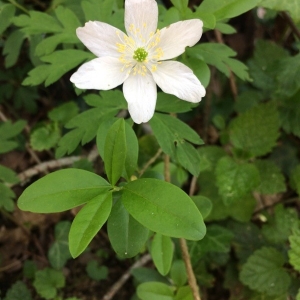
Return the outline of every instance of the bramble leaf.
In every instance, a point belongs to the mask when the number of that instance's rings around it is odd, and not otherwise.
[[[269,247],[263,247],[252,254],[247,261],[243,266],[240,275],[240,279],[242,283],[248,286],[252,289],[271,296],[281,295],[287,291],[291,282],[290,276],[287,272],[283,267],[285,260],[282,254],[273,248]]]

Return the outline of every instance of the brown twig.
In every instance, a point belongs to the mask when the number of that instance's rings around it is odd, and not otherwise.
[[[131,275],[131,271],[136,268],[140,267],[148,263],[151,259],[151,258],[150,254],[146,254],[133,264],[120,278],[109,290],[104,296],[102,299],[103,300],[111,300],[114,296],[121,288],[130,277]]]
[[[231,91],[234,99],[235,101],[238,95],[238,90],[236,84],[235,77],[230,68],[229,70],[230,74],[229,78]],[[222,33],[218,30],[214,30],[214,33],[218,43],[223,44],[225,44],[223,38]]]
[[[159,148],[155,155],[151,158],[149,160],[144,166],[140,172],[139,171],[139,176],[142,176],[147,169],[158,159],[162,152],[162,150],[163,149]]]
[[[201,300],[199,292],[199,287],[198,287],[194,272],[193,271],[190,257],[186,241],[183,237],[179,239],[182,255],[182,257],[184,261],[187,273],[188,281],[190,288],[191,288],[194,300]],[[164,174],[165,180],[166,182],[170,182],[170,158],[167,154],[164,157]],[[190,194],[191,196],[194,192],[196,187],[196,183],[197,177],[194,176],[191,183],[190,190]]]
[[[291,17],[290,17],[288,13],[284,12],[282,12],[281,15],[287,22],[290,27],[294,33],[298,38],[299,40],[300,38],[300,31],[293,21]]]

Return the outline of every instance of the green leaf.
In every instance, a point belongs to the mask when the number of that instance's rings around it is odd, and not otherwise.
[[[107,192],[111,187],[108,182],[101,177],[93,173],[87,171],[76,169],[66,169],[64,170],[60,170],[47,175],[26,188],[25,190],[18,200],[18,205],[20,209],[27,211],[44,213],[59,212],[67,210],[83,204],[102,194]]]
[[[57,143],[60,137],[60,130],[57,125],[58,124],[52,123],[50,123],[36,129],[31,133],[30,138],[30,143],[33,149],[39,151],[48,150],[55,146]]]
[[[177,291],[175,298],[175,300],[192,300],[194,299],[192,291],[190,287],[191,286],[182,286],[184,287],[180,287]]]
[[[4,300],[32,300],[32,297],[30,291],[25,284],[21,281],[18,281],[14,283],[7,292],[5,297]],[[0,16],[1,18],[1,13]]]
[[[163,234],[156,233],[152,241],[151,246],[151,251],[150,249],[151,256],[156,267],[160,274],[164,276],[168,274],[170,270],[172,261],[173,260],[174,246],[170,237],[162,235]]]
[[[256,160],[254,164],[259,171],[260,175],[260,183],[256,189],[260,194],[266,195],[277,194],[275,193],[285,192],[286,190],[285,178],[284,177],[277,165],[271,161],[267,160]]]
[[[8,168],[4,166],[0,165],[0,180],[2,180],[4,182],[14,184],[19,182],[19,178],[17,177],[15,172]]]
[[[74,117],[78,114],[79,109],[76,103],[72,102],[67,102],[51,110],[48,114],[48,116],[52,121],[62,123],[60,124],[64,125]]]
[[[195,103],[184,101],[178,98],[173,95],[164,93],[162,92],[158,92],[157,97],[157,102],[155,110],[157,111],[169,113],[181,113],[190,111],[196,106]]]
[[[218,146],[204,145],[197,150],[200,156],[200,172],[207,171],[214,171],[216,165],[220,158],[226,155],[226,151],[222,148]]]
[[[48,64],[39,65],[33,69],[28,73],[28,77],[22,82],[22,84],[28,86],[28,85],[33,86],[38,85],[45,81],[45,85],[46,87],[53,83],[63,76],[66,73],[77,66],[85,61],[90,59],[94,57],[91,53],[85,51],[74,49],[68,49],[64,50],[58,50],[49,55],[41,57],[41,61],[48,63]]]
[[[18,143],[9,139],[11,139],[18,135],[23,130],[26,125],[26,123],[24,120],[20,120],[12,124],[10,121],[0,124],[0,154],[8,152],[14,149],[18,146]]]
[[[142,225],[138,222],[127,212],[122,203],[119,199],[114,205],[112,209],[111,213],[108,219],[107,225],[108,235],[112,246],[115,252],[122,258],[128,258],[136,256],[140,252],[142,248],[145,244],[148,238],[149,234],[149,230]]]
[[[298,165],[292,170],[291,175],[291,183],[295,189],[299,196],[300,194],[300,165]]]
[[[15,14],[15,10],[16,10],[15,6],[11,4],[5,4],[0,7],[0,34],[2,34],[10,25]]]
[[[237,32],[235,28],[232,26],[226,23],[221,22],[217,22],[216,27],[214,27],[222,33],[225,34],[233,34]]]
[[[281,103],[282,105],[279,110],[280,119],[281,119],[282,126],[286,133],[290,134],[291,133],[299,137],[300,137],[300,92],[297,92],[293,97],[285,100]]]
[[[207,227],[207,232],[203,240],[197,242],[197,249],[199,249],[199,252],[206,253],[212,252],[223,253],[229,253],[231,246],[231,242],[233,238],[233,233],[227,229],[217,225],[211,225]]]
[[[280,125],[278,112],[276,107],[272,101],[265,104],[261,104],[252,108],[231,121],[229,128],[230,139],[233,145],[236,149],[241,150],[253,157],[262,156],[270,152],[275,145],[279,135],[279,129]]]
[[[108,272],[108,268],[105,266],[99,266],[97,261],[96,260],[92,260],[90,261],[89,261],[86,267],[86,271],[89,277],[96,281],[107,279]]]
[[[173,292],[171,287],[163,283],[157,282],[147,282],[140,284],[137,288],[137,293],[138,297],[142,300],[154,300],[152,299],[159,300],[173,300]]]
[[[122,194],[122,201],[125,207],[134,218],[143,225],[153,231],[169,236],[176,237],[180,237],[193,240],[198,240],[204,237],[206,229],[201,215],[197,208],[189,196],[182,191],[181,189],[166,182],[155,179],[140,179],[129,183],[123,187]]]
[[[300,271],[300,230],[295,228],[293,231],[293,234],[289,236],[290,248],[288,252],[289,260],[290,264],[292,265],[295,270]]]
[[[56,157],[62,157],[67,153],[69,154],[73,152],[81,141],[82,146],[83,145],[92,140],[97,134],[98,129],[105,120],[110,119],[112,120],[114,115],[118,112],[119,108],[118,107],[108,110],[101,108],[96,108],[90,109],[76,116],[69,121],[65,126],[66,128],[73,129],[62,137],[59,142],[58,148],[56,152]]]
[[[168,284],[169,283],[168,279],[160,274],[154,269],[152,269],[144,267],[138,267],[140,268],[135,268],[131,270],[131,273],[136,281],[139,283],[157,281],[155,282],[160,282]]]
[[[94,21],[95,20],[105,22],[111,21],[110,20],[113,9],[114,4],[114,0],[104,0],[100,1],[96,0],[84,0],[86,1],[82,1],[81,5],[84,12],[85,18],[86,20],[90,20]]]
[[[177,287],[180,287],[187,283],[187,276],[185,264],[183,260],[175,260],[172,265],[170,272],[170,276],[172,280]]]
[[[251,80],[248,73],[248,69],[246,65],[239,61],[232,58],[234,56],[236,56],[236,52],[227,46],[223,44],[213,43],[202,43],[191,48],[187,48],[187,53],[191,56],[203,60],[208,64],[215,66],[219,71],[223,73],[228,77],[230,76],[230,68],[240,79],[249,81]]]
[[[178,11],[182,14],[186,13],[185,12],[188,8],[188,2],[190,1],[186,0],[171,0],[171,2],[174,6],[174,7],[178,9]]]
[[[76,216],[72,223],[69,235],[69,242],[70,252],[73,258],[78,257],[87,247],[91,241],[101,228],[106,221],[110,213],[112,205],[112,193],[104,193],[106,194],[101,194],[95,197],[86,204],[79,212]]]
[[[243,92],[238,95],[237,100],[235,103],[235,111],[239,113],[243,113],[255,106],[259,104],[260,101],[264,99],[264,96],[262,92],[257,90],[251,89]]]
[[[206,197],[198,195],[199,196],[193,196],[191,197],[194,202],[199,210],[204,220],[208,215],[209,215],[212,209],[212,204],[211,200]]]
[[[291,15],[292,18],[297,24],[300,20],[300,5],[299,1],[279,0],[261,0],[260,2],[260,6],[261,6],[272,9],[272,10],[283,11],[288,11]]]
[[[71,255],[69,249],[68,237],[71,224],[69,221],[61,221],[55,225],[55,240],[54,242],[49,249],[48,254],[48,258],[50,263],[53,268],[58,270],[63,268],[66,264],[67,260],[71,258]]]
[[[197,133],[194,131],[187,125],[178,119],[171,116],[157,113],[153,117],[149,122],[160,146],[165,153],[170,155],[173,159],[177,158],[178,162],[191,173],[196,176],[199,174],[199,168],[200,164],[198,152],[186,141],[199,145],[204,143],[203,142]]]
[[[298,228],[298,215],[294,208],[285,208],[281,205],[277,205],[274,210],[274,216],[270,219],[268,223],[263,226],[262,231],[264,236],[269,242],[281,245],[287,241],[288,237],[292,232],[293,228]]]
[[[76,15],[68,7],[58,6],[55,10],[55,14],[57,18],[63,27],[60,34],[59,32],[53,36],[48,37],[42,40],[37,46],[35,50],[35,54],[40,57],[40,56],[47,55],[53,52],[57,46],[61,43],[78,43],[80,42],[76,34],[76,29],[81,26],[81,24]]]
[[[219,193],[223,200],[225,205],[228,205],[239,199],[243,196],[247,194],[255,188],[259,183],[259,173],[257,169],[254,165],[247,163],[238,163],[234,161],[231,157],[222,157],[218,162],[216,169],[216,183],[218,187]]]
[[[300,54],[297,55],[292,57],[288,57],[281,60],[278,65],[277,68],[277,97],[290,97],[294,95],[300,88],[300,84],[298,80],[297,79],[300,75]],[[300,4],[299,7],[300,9]]]
[[[14,66],[17,61],[21,48],[23,41],[26,37],[23,32],[19,31],[20,30],[15,30],[10,34],[5,43],[3,50],[3,55],[5,55],[5,68],[8,68]]]
[[[34,279],[33,285],[40,296],[46,299],[53,299],[57,294],[57,289],[65,286],[65,278],[62,272],[63,271],[59,271],[48,268],[36,272],[35,277],[35,281]]]
[[[13,200],[15,197],[15,193],[8,187],[0,182],[0,196],[1,194],[0,201],[0,208],[3,207],[6,211],[11,212],[14,210],[15,205]]]
[[[238,16],[254,8],[260,1],[261,0],[225,0],[221,1],[217,0],[204,0],[201,4],[199,8],[200,9],[206,12],[213,13],[215,14],[217,20],[219,20],[231,18]]]
[[[248,286],[252,289],[262,293],[272,296],[281,295],[287,291],[291,282],[291,278],[287,272],[283,267],[285,260],[282,254],[273,248],[269,247],[263,247],[252,254],[247,261],[243,266],[240,275],[240,279],[242,283]]]
[[[63,29],[57,20],[53,17],[46,13],[41,12],[33,10],[29,12],[29,16],[25,15],[21,15],[13,18],[13,21],[15,25],[19,27],[23,27],[21,30],[28,35],[51,33],[61,32]]]
[[[105,140],[104,151],[104,160],[106,173],[109,181],[114,186],[121,176],[124,168],[126,157],[127,149],[125,131],[125,122],[123,118],[120,118],[112,125],[108,132]]]

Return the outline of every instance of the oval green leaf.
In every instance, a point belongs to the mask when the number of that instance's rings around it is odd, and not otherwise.
[[[123,118],[119,119],[112,125],[107,134],[104,147],[104,160],[106,173],[109,180],[112,185],[115,185],[121,176],[123,171],[126,158],[126,151],[127,153],[125,130],[125,122]]]
[[[174,249],[174,247],[171,238],[167,236],[158,233],[157,232],[152,241],[151,248],[151,256],[156,267],[160,274],[164,276],[168,274],[170,270],[173,257]]]
[[[106,221],[110,213],[112,205],[112,192],[107,194],[101,194],[90,201],[82,208],[76,216],[71,226],[69,237],[69,242],[70,252],[73,258],[79,256],[86,248],[89,244],[93,238],[101,228]]]
[[[169,286],[163,283],[157,282],[146,282],[141,284],[140,284],[137,289],[137,293],[138,297],[142,300],[172,300],[174,299],[173,294],[172,288]]]
[[[151,230],[171,237],[184,238],[191,240],[199,240],[203,238],[206,232],[206,228],[201,215],[195,204],[187,194],[179,188],[169,183],[151,178],[143,178],[131,182],[124,186],[122,192],[122,201],[125,207],[134,218],[143,225]]]
[[[140,251],[145,244],[148,238],[149,230],[142,225],[133,218],[127,211],[124,207],[121,201],[117,201],[113,207],[110,215],[108,219],[107,225],[108,235],[112,246],[114,250],[120,257],[124,258],[128,258],[136,256]]]
[[[89,201],[100,194],[107,192],[111,187],[108,182],[101,177],[93,173],[84,170],[76,169],[67,169],[63,170],[60,170],[47,175],[35,182],[27,188],[25,190],[18,200],[18,207],[22,210],[40,213],[51,213],[64,211],[83,204]]]

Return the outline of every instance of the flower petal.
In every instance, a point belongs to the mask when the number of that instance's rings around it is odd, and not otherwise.
[[[205,96],[205,89],[200,82],[191,69],[179,62],[173,61],[164,61],[157,65],[157,70],[152,72],[153,77],[158,86],[166,93],[172,94],[183,100],[195,103],[200,102],[201,98]]]
[[[127,70],[121,71],[123,64],[117,58],[109,57],[100,57],[92,60],[84,64],[71,76],[70,81],[74,83],[77,88],[84,89],[110,90],[123,83],[128,76]]]
[[[86,26],[77,28],[76,33],[78,37],[87,48],[94,54],[99,57],[103,56],[118,57],[121,55],[117,50],[117,43],[124,43],[124,33],[118,29],[108,24],[102,22],[94,21],[90,21],[84,24]]]
[[[152,117],[154,113],[156,102],[157,94],[156,85],[150,72],[149,71],[144,75],[137,74],[135,75],[130,75],[125,81],[123,85],[123,90],[124,96],[128,104],[128,109],[131,116],[134,122],[138,124],[149,121]]]
[[[158,60],[165,60],[176,57],[183,53],[188,45],[190,47],[195,45],[200,39],[203,31],[202,26],[203,28],[203,22],[198,19],[193,19],[191,20],[181,21],[172,24],[164,28],[153,37],[155,39],[157,35],[161,35],[158,37],[160,38],[159,47],[161,47],[163,54]]]
[[[135,40],[137,46],[141,46],[145,44],[155,32],[157,27],[158,17],[158,8],[157,4],[155,0],[125,0],[125,26],[127,34]]]

